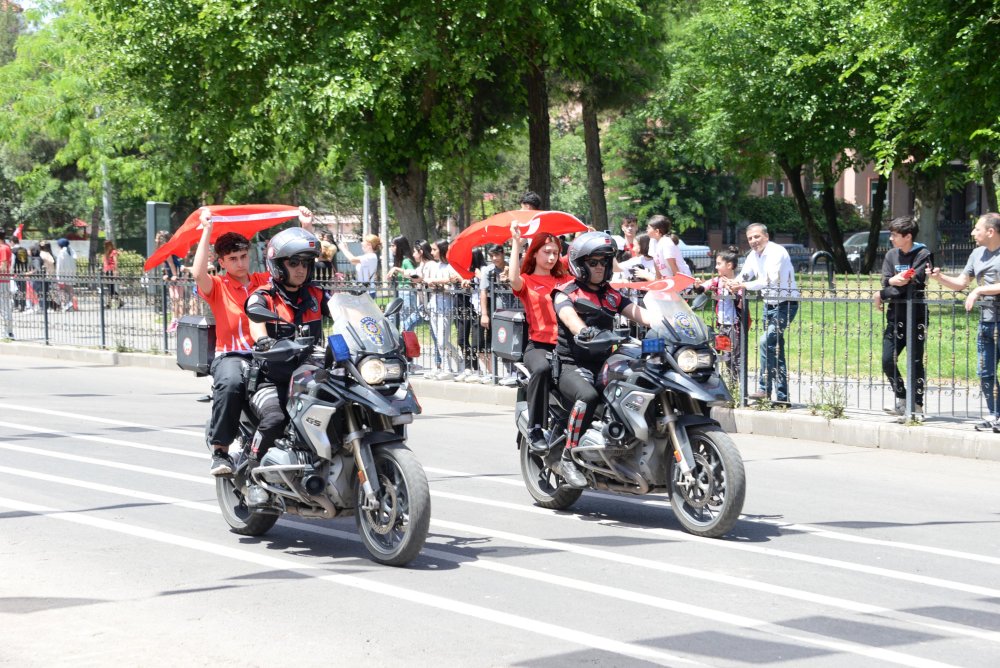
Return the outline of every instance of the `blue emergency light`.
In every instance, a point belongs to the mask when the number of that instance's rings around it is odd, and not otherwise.
[[[328,338],[328,349],[332,352],[335,362],[342,362],[350,359],[351,355],[349,347],[343,335],[339,334],[331,334]]]
[[[661,338],[642,339],[642,354],[655,354],[664,352],[665,348],[665,340]]]

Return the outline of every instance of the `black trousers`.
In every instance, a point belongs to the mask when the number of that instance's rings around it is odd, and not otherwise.
[[[913,376],[910,380],[914,388],[914,403],[923,407],[926,378],[924,355],[927,333],[927,321],[928,313],[926,307],[913,305],[913,323],[907,332],[905,318],[897,320],[891,316],[887,321],[883,337],[882,360],[883,372],[887,377],[897,399],[906,399],[906,386],[897,364],[897,360],[904,347],[908,352],[908,356],[913,359]]]
[[[208,446],[211,450],[219,446],[228,447],[236,437],[238,432],[238,424],[243,405],[245,394],[244,366],[248,364],[248,358],[238,355],[225,355],[215,357],[209,370],[213,378],[213,395],[212,412],[207,433]]]
[[[282,434],[288,418],[285,408],[287,404],[288,387],[287,383],[276,385],[268,383],[260,386],[251,399],[251,407],[259,420],[250,455],[259,461],[267,451]]]
[[[528,405],[528,420],[529,428],[536,426],[544,426],[547,421],[548,396],[552,386],[551,363],[547,355],[554,350],[555,345],[529,341],[522,360],[531,374],[526,389],[526,398]]]
[[[599,394],[595,386],[596,373],[600,370],[577,365],[564,360],[561,365],[558,389],[568,401],[570,410],[577,401],[582,401],[587,406],[583,417],[582,426],[582,431],[589,429],[600,398]]]

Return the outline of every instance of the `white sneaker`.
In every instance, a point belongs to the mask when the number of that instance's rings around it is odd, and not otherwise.
[[[447,381],[452,380],[456,377],[454,374],[448,371],[442,371],[436,375],[436,380]]]
[[[464,380],[464,382],[469,383],[481,383],[481,376],[473,372],[468,374],[468,375]]]
[[[471,373],[469,369],[464,369],[466,370],[461,371],[458,375],[454,377],[454,382],[464,382],[468,378]]]
[[[479,378],[481,384],[486,385],[493,384],[494,379],[492,375],[487,374]]]

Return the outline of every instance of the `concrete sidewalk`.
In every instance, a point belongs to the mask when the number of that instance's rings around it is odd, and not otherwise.
[[[853,446],[896,450],[1000,461],[1000,435],[975,432],[971,424],[950,422],[941,419],[941,425],[935,426],[936,417],[924,424],[911,426],[894,423],[888,416],[851,412],[846,418],[830,420],[809,414],[808,408],[794,408],[789,410],[715,409],[712,413],[728,432],[813,440]],[[71,360],[76,362],[112,366],[128,366],[161,369],[190,374],[177,368],[174,356],[137,353],[122,353],[104,350],[7,342],[0,344],[0,355]],[[513,408],[517,391],[508,387],[427,380],[415,375],[411,380],[418,396],[492,405]]]

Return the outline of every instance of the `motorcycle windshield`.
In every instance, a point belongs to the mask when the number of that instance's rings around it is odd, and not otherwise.
[[[690,308],[685,300],[674,292],[650,292],[645,295],[644,307],[650,314],[652,336],[677,344],[692,345],[702,344],[710,340],[710,331],[706,325]]]
[[[359,295],[345,293],[333,294],[328,303],[333,323],[332,334],[340,334],[345,338],[353,357],[362,354],[382,354],[394,352],[398,348],[399,335],[392,323],[386,319],[372,298],[366,292]]]

